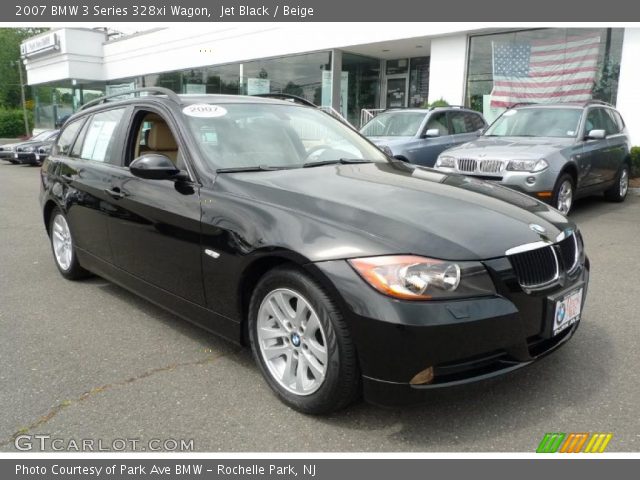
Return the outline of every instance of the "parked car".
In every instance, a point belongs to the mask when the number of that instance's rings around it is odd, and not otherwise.
[[[438,155],[443,151],[456,145],[464,143],[476,138],[487,125],[483,117],[480,113],[461,107],[438,107],[426,109],[391,109],[377,115],[361,128],[360,132],[390,156],[412,163],[424,166],[433,167]]]
[[[49,142],[38,148],[36,154],[36,160],[38,163],[38,165],[42,165],[44,161],[50,154],[54,142]]]
[[[518,106],[504,112],[480,138],[440,154],[436,166],[442,172],[456,172],[492,180],[531,195],[552,205],[563,213],[568,214],[577,198],[603,192],[607,199],[618,202],[624,201],[628,191],[630,168],[630,142],[624,122],[619,112],[610,105],[595,100],[584,103],[543,104]]]
[[[353,130],[318,109],[266,98],[221,95],[179,96],[165,89],[142,89],[147,95],[110,102],[105,99],[91,103],[67,121],[42,169],[40,201],[55,263],[63,277],[74,280],[93,272],[233,342],[250,345],[259,368],[276,395],[289,406],[307,413],[323,413],[343,407],[361,395],[373,403],[390,404],[421,400],[431,389],[487,378],[523,367],[563,345],[576,332],[587,291],[589,264],[577,226],[546,204],[503,187],[461,175],[448,175],[389,158]]]
[[[44,159],[43,155],[47,147],[49,148],[56,138],[59,130],[47,130],[39,134],[24,142],[8,145],[5,154],[2,158],[16,164],[24,164],[41,165]],[[43,149],[43,154],[40,153],[39,149]]]
[[[13,163],[17,163],[15,160],[15,148],[18,144],[23,142],[19,142],[17,143],[12,143],[0,145],[0,160],[4,160]]]

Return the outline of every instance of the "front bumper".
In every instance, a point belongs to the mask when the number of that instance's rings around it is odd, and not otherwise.
[[[438,170],[449,173],[455,173],[497,182],[502,185],[532,196],[548,203],[551,201],[551,193],[555,186],[559,172],[553,171],[549,168],[539,172],[528,172],[504,171],[499,174],[477,174],[462,172],[452,168],[437,167]]]
[[[453,301],[414,302],[397,300],[385,296],[367,286],[345,261],[322,262],[316,265],[333,283],[342,297],[359,358],[363,379],[364,396],[370,403],[393,405],[420,402],[430,389],[451,386],[484,379],[509,372],[527,365],[553,351],[566,342],[577,329],[578,323],[553,337],[551,333],[555,300],[579,287],[583,288],[583,306],[588,285],[589,263],[587,259],[580,275],[567,285],[538,294],[524,294],[503,258],[485,263],[494,278],[499,294],[495,296]],[[414,376],[429,367],[433,367],[433,382],[423,385],[413,385],[409,383]]]
[[[40,155],[36,152],[15,152],[13,160],[20,164],[36,164],[41,163],[42,159]]]

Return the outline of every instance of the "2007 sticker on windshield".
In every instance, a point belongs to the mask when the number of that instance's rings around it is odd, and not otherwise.
[[[188,116],[204,118],[214,118],[223,116],[227,114],[227,110],[223,107],[217,105],[203,104],[192,104],[194,105],[189,105],[183,108],[183,113]]]

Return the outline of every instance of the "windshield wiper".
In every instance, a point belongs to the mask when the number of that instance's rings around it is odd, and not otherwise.
[[[252,166],[234,167],[222,168],[216,169],[216,173],[226,173],[245,172],[266,171],[270,171],[286,169],[292,167],[283,167],[264,165],[260,165],[256,166]]]
[[[326,165],[337,164],[349,164],[370,163],[374,162],[370,160],[356,159],[341,158],[336,160],[324,160],[306,163],[303,166],[303,168],[309,168]]]

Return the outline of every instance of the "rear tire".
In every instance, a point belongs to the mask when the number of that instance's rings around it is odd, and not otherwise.
[[[334,300],[314,279],[297,267],[287,266],[274,269],[265,274],[256,286],[250,303],[248,325],[250,342],[255,360],[268,384],[282,402],[294,409],[307,414],[321,414],[339,410],[354,401],[360,392],[360,375],[355,348],[343,316]]]
[[[51,214],[49,222],[49,233],[51,246],[55,264],[64,278],[71,280],[75,280],[88,277],[91,274],[80,265],[75,252],[75,247],[69,226],[66,217],[62,211],[56,207]]]
[[[609,189],[604,192],[604,197],[609,201],[621,203],[625,200],[628,192],[629,184],[629,176],[630,170],[629,165],[625,163],[620,170],[617,175],[615,184]]]
[[[572,176],[567,173],[563,173],[558,179],[554,188],[552,199],[552,206],[559,210],[563,215],[568,215],[572,209],[575,196],[575,183]]]

